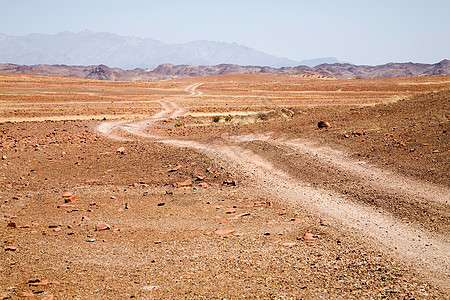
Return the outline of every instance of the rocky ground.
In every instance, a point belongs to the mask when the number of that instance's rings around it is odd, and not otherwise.
[[[449,165],[449,77],[425,77],[404,79],[358,80],[311,79],[286,77],[221,76],[152,83],[110,83],[57,77],[4,75],[0,84],[3,118],[0,151],[0,189],[1,210],[0,237],[4,248],[0,254],[0,298],[34,297],[38,299],[104,299],[221,298],[350,299],[355,298],[448,299]],[[331,128],[318,130],[318,120],[328,121]],[[220,117],[217,123],[212,121],[211,113]],[[240,116],[237,111],[250,113]]]

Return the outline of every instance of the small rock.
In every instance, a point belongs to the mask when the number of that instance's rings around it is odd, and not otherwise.
[[[208,183],[204,182],[202,182],[198,185],[203,188],[207,188],[209,186]]]
[[[7,228],[17,228],[17,223],[13,222],[9,222],[7,225]]]
[[[303,221],[303,219],[302,219],[294,218],[296,219],[291,219],[291,222],[296,224],[304,222]]]
[[[127,203],[125,203],[125,209],[129,209],[132,207]]]
[[[123,147],[119,147],[116,151],[121,154],[125,154],[125,148]]]
[[[176,167],[170,168],[167,169],[167,172],[173,172],[178,171],[181,167],[182,169],[182,165],[177,165]]]
[[[99,223],[101,224],[97,224],[95,228],[97,232],[98,231],[109,230],[111,228],[110,225],[109,225],[105,223]]]
[[[328,221],[322,220],[320,224],[320,225],[324,226],[328,226],[332,224]]]
[[[166,204],[164,203],[158,203],[157,206],[164,206]]]
[[[4,250],[7,251],[16,251],[17,249],[17,247],[13,246],[6,246]]]
[[[85,183],[97,183],[101,181],[100,179],[88,179],[90,180],[86,180]]]
[[[47,295],[41,300],[54,300],[54,296],[51,294]]]
[[[30,292],[19,292],[17,295],[20,297],[33,297],[35,296],[34,293]]]
[[[194,184],[193,183],[191,179],[188,179],[182,182],[177,182],[173,184],[174,187],[179,188],[186,187],[190,187]]]
[[[64,192],[62,195],[63,198],[68,198],[73,196],[73,193],[71,192]]]
[[[31,283],[29,280],[28,284],[32,286],[44,286],[49,284],[49,280],[47,279],[39,280],[38,278],[37,280],[33,280]]]
[[[294,242],[283,242],[280,244],[287,247],[291,247],[296,245],[296,243]]]
[[[235,230],[231,229],[218,229],[213,232],[213,233],[217,235],[225,235],[235,232]]]
[[[314,235],[310,233],[305,233],[303,237],[303,239],[308,240],[310,240],[314,238]]]
[[[330,123],[329,123],[325,121],[319,121],[318,124],[317,123],[319,129],[328,128],[332,127],[331,126]]]
[[[69,203],[77,201],[79,198],[78,196],[73,196],[69,197],[66,197],[65,199],[65,203]]]
[[[222,184],[229,186],[236,186],[237,184],[235,180],[226,180],[222,182],[224,183]]]
[[[95,238],[91,238],[91,239],[86,240],[86,242],[95,242]]]

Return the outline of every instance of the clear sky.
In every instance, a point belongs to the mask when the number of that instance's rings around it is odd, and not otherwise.
[[[332,56],[344,61],[360,64],[376,65],[391,62],[415,62],[434,63],[446,58],[450,60],[450,0],[245,0],[121,0],[0,0],[0,32],[10,35],[26,35],[30,33],[43,33],[52,34],[64,31],[78,32],[87,29],[96,32],[108,32],[144,38],[150,37],[166,43],[175,43],[199,40],[234,42],[254,48],[267,53],[296,60]]]

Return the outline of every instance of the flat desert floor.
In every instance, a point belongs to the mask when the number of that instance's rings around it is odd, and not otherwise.
[[[0,299],[31,297],[38,299],[305,299],[448,299],[450,295],[449,221],[450,181],[450,76],[429,76],[381,79],[349,79],[256,75],[229,75],[151,82],[110,82],[47,76],[0,74],[0,243]],[[318,129],[318,121],[327,122],[330,127]]]

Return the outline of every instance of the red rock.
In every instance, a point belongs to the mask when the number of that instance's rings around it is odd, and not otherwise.
[[[14,222],[10,222],[7,224],[7,228],[17,228],[17,224]]]
[[[101,181],[100,179],[88,179],[90,180],[86,180],[85,183],[97,183]]]
[[[438,150],[433,150],[432,153],[440,153],[440,151]]]
[[[251,214],[249,213],[243,213],[239,214],[229,219],[237,219],[241,217],[248,216]]]
[[[79,198],[78,196],[73,196],[69,197],[66,197],[65,199],[65,203],[69,203],[77,201]]]
[[[193,183],[191,179],[188,179],[182,182],[177,182],[173,184],[173,186],[179,188],[186,187],[190,187],[194,184]]]
[[[331,126],[329,122],[323,121],[319,121],[318,124],[317,123],[319,129],[326,128],[330,128]]]
[[[111,228],[108,224],[104,223],[99,223],[101,224],[97,224],[95,228],[96,228],[96,232],[97,231],[109,230]]]
[[[322,220],[320,224],[323,226],[328,226],[332,224],[328,221],[323,220],[323,222]]]
[[[29,285],[34,286],[44,286],[49,284],[49,280],[47,279],[40,280],[38,279],[32,282],[28,282]]]
[[[231,229],[216,229],[218,230],[214,231],[214,234],[219,235],[225,235],[235,232],[235,230]]]
[[[296,245],[296,243],[294,242],[283,242],[280,244],[287,247],[291,247]]]
[[[303,239],[308,240],[310,240],[314,238],[314,235],[310,233],[305,233],[303,237]]]
[[[167,172],[173,172],[178,171],[181,167],[182,169],[182,165],[177,165],[176,167],[170,168],[167,169]]]
[[[34,293],[30,292],[19,292],[17,295],[20,297],[34,297],[35,295]]]
[[[5,187],[8,188],[12,188],[12,184],[5,184]]]
[[[61,197],[68,198],[73,196],[73,193],[69,192],[65,192],[61,195],[63,196]]]
[[[361,131],[357,131],[359,132],[354,132],[353,134],[358,136],[365,135],[365,132]]]

